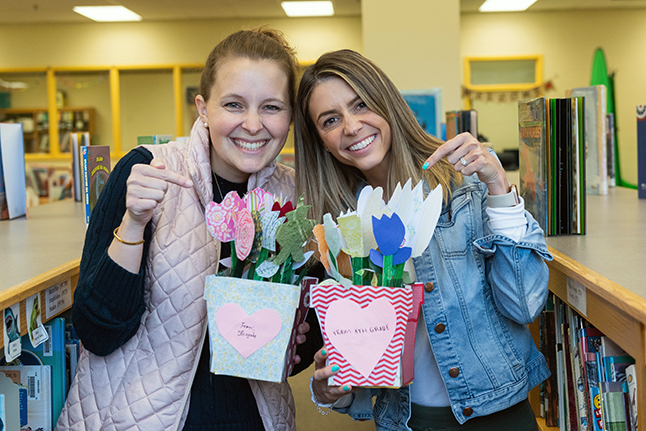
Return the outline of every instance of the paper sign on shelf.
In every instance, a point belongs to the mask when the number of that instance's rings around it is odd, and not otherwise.
[[[4,309],[4,323],[3,327],[5,352],[5,361],[8,363],[19,357],[21,353],[21,344],[20,321],[20,307],[18,303]]]
[[[578,311],[585,318],[587,314],[587,295],[586,297],[587,290],[585,286],[579,282],[567,276],[566,284],[567,288],[567,300],[570,305]]]
[[[40,294],[38,293],[26,299],[26,317],[27,321],[29,338],[33,347],[36,347],[48,339],[49,337],[47,330],[43,326],[41,317]]]
[[[71,306],[72,302],[72,298],[71,279],[66,279],[50,287],[45,290],[46,314],[47,320],[48,320],[54,317]]]

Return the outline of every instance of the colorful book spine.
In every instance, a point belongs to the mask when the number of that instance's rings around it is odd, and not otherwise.
[[[89,180],[88,161],[88,156],[87,152],[88,150],[88,146],[82,146],[81,149],[82,164],[83,186],[83,192],[85,208],[86,220],[86,224],[89,224],[90,212]]]
[[[639,199],[646,199],[646,105],[639,105],[637,108],[637,136],[638,158],[638,195]]]

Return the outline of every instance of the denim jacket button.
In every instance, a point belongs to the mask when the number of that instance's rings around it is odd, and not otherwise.
[[[449,375],[454,378],[458,376],[459,374],[459,369],[456,367],[454,367],[449,370]]]
[[[444,332],[445,328],[445,325],[442,323],[438,323],[435,327],[435,331],[438,333],[440,333]]]
[[[427,282],[425,285],[425,291],[428,292],[429,292],[433,291],[434,287],[434,284],[431,282]]]
[[[473,413],[473,409],[471,407],[467,407],[463,409],[463,415],[468,417],[472,415]]]

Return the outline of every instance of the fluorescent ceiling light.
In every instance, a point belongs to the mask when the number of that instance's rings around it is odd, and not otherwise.
[[[136,21],[141,21],[142,17],[139,15],[122,6],[75,6],[73,11],[82,15],[95,21],[102,22]]]
[[[538,0],[487,0],[480,6],[479,11],[482,12],[492,12],[515,11],[524,11],[530,6]]]
[[[334,9],[331,1],[283,1],[281,4],[287,16],[290,17],[317,16],[330,16],[334,15]]]

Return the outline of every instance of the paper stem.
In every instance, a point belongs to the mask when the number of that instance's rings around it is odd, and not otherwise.
[[[364,258],[362,257],[351,257],[351,261],[353,276],[352,283],[357,286],[364,285],[363,281],[365,276],[358,274],[359,270],[363,268]]]
[[[394,272],[392,262],[392,255],[386,255],[383,259],[383,275],[382,286],[388,286],[392,287]]]
[[[395,266],[394,273],[393,287],[398,287],[402,286],[402,282],[404,270],[404,267],[405,263],[402,263]]]
[[[232,269],[231,274],[232,272],[232,277],[241,278],[244,268],[244,261],[240,262],[237,256],[235,249],[235,241],[231,241],[231,251]]]
[[[265,248],[262,248],[259,256],[255,265],[252,265],[253,273],[253,280],[263,280],[263,277],[257,275],[255,271],[255,267],[259,266],[267,259],[269,254],[269,250]]]
[[[281,279],[280,283],[284,284],[292,284],[293,278],[293,271],[292,267],[293,263],[292,259],[290,255],[286,260],[283,265],[283,271]]]
[[[300,285],[301,282],[303,278],[307,275],[309,267],[306,265],[301,268],[301,271],[297,279],[293,284],[296,285]]]
[[[362,285],[370,285],[372,281],[372,275],[368,274],[364,274]],[[367,257],[363,257],[362,267],[367,269],[371,267],[371,264],[369,256],[365,256]]]

